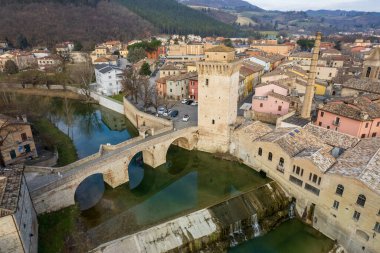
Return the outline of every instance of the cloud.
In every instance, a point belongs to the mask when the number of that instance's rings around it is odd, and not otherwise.
[[[376,11],[380,12],[380,5],[379,0],[316,0],[312,1],[298,0],[245,0],[262,8],[270,10],[305,10],[314,9],[312,10],[321,9],[338,9],[347,10],[370,11]]]

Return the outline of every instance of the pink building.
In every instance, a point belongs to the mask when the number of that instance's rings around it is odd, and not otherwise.
[[[156,90],[159,97],[166,98],[167,94],[167,86],[166,82],[169,77],[163,77],[156,80]]]
[[[367,96],[345,99],[344,100],[331,102],[320,107],[318,112],[318,116],[315,124],[319,126],[337,131],[361,138],[376,137],[380,136],[380,105],[371,100],[371,97]]]
[[[269,84],[264,84],[258,85],[255,89],[255,94],[252,100],[252,107],[255,112],[265,113],[278,115],[282,115],[287,114],[292,107],[299,107],[300,102],[298,97],[292,97],[288,96],[288,89],[287,87],[277,83],[271,83]]]
[[[193,99],[197,101],[198,99],[198,75],[195,75],[189,78],[189,90],[188,95],[189,93],[189,98]]]

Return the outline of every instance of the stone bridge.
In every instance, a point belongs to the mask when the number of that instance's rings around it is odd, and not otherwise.
[[[79,184],[88,177],[95,174],[101,173],[105,182],[109,185],[114,188],[129,181],[128,168],[130,162],[137,153],[142,152],[144,163],[154,168],[166,163],[166,156],[170,145],[174,144],[186,149],[191,150],[195,147],[198,141],[197,127],[191,127],[178,130],[172,130],[154,136],[150,136],[146,138],[138,137],[114,146],[102,146],[100,153],[68,166],[64,169],[56,168],[39,168],[40,172],[44,171],[53,171],[45,176],[47,179],[44,184],[33,188],[31,194],[37,213],[41,213],[55,211],[75,204],[74,195]]]

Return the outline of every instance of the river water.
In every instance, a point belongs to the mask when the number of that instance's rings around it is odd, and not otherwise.
[[[269,179],[263,178],[256,172],[244,165],[234,162],[220,160],[207,153],[196,151],[188,151],[172,146],[169,150],[166,164],[154,169],[143,164],[141,154],[137,155],[129,167],[130,182],[114,189],[105,184],[101,175],[93,175],[82,182],[78,188],[75,197],[77,205],[52,213],[39,216],[39,252],[84,252],[106,242],[147,228],[182,215],[220,202],[226,199],[269,182]],[[80,158],[97,152],[100,144],[110,143],[115,144],[128,139],[137,133],[123,115],[118,114],[98,106],[92,106],[90,109],[73,106],[73,113],[58,114],[52,109],[47,116],[60,130],[72,138]],[[312,252],[327,252],[324,248],[330,246],[331,241],[321,237],[315,230],[297,221],[291,221],[282,225],[277,229],[264,236],[255,239],[232,249],[228,252],[256,252],[263,253]],[[291,244],[304,250],[311,245],[317,251],[289,251]],[[273,247],[265,247],[265,245],[273,245]]]

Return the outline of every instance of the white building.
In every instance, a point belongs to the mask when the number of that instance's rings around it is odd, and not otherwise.
[[[121,91],[122,87],[122,82],[121,84],[123,70],[118,67],[113,65],[102,64],[98,64],[96,65],[95,66],[95,72],[97,87],[98,92],[108,96],[117,94]]]

